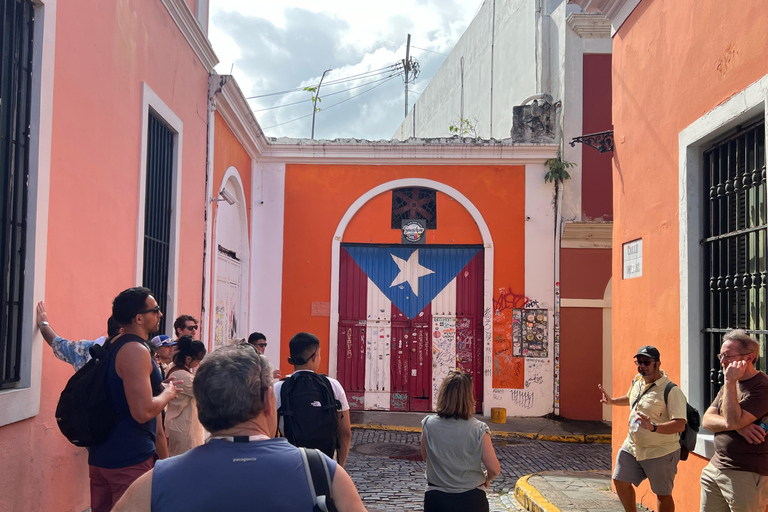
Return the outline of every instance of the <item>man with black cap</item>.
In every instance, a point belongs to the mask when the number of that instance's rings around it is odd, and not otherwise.
[[[626,396],[611,398],[600,384],[601,402],[609,405],[630,406],[629,431],[627,438],[618,453],[613,478],[618,495],[626,512],[636,512],[635,487],[648,478],[652,490],[657,496],[659,512],[671,512],[675,510],[672,491],[680,455],[679,435],[686,427],[686,398],[678,386],[672,387],[665,402],[665,389],[669,381],[665,372],[660,369],[660,353],[654,346],[645,346],[640,348],[634,358],[638,373],[633,380]]]
[[[329,456],[333,456],[335,446],[338,463],[343,467],[347,458],[351,441],[350,407],[341,384],[335,379],[317,373],[320,366],[320,343],[318,338],[311,333],[301,332],[292,337],[289,343],[290,357],[288,361],[294,368],[294,373],[274,385],[280,432],[293,444],[297,446],[320,449]],[[336,429],[321,436],[326,430],[326,416],[319,410],[328,406],[323,399],[324,396],[336,402],[333,407],[336,411]],[[302,425],[309,422],[304,431],[306,435],[302,436]]]

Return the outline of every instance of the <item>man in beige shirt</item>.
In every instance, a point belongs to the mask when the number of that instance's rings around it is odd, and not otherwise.
[[[638,372],[625,396],[613,398],[599,385],[602,395],[601,402],[609,405],[630,406],[629,433],[617,457],[613,479],[619,497],[626,512],[636,512],[636,499],[634,486],[638,486],[644,479],[648,478],[652,490],[657,496],[659,512],[673,512],[675,508],[672,491],[680,455],[679,435],[686,427],[686,398],[678,386],[671,387],[666,402],[664,395],[669,380],[665,372],[660,369],[660,353],[654,346],[644,346],[639,349],[634,359]]]

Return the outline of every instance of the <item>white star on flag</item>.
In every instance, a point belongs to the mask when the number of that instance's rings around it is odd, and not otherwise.
[[[407,261],[392,254],[390,254],[392,258],[397,265],[400,271],[390,286],[390,288],[405,282],[408,282],[414,294],[418,297],[419,291],[419,278],[435,272],[419,264],[418,259],[418,254],[419,250],[417,248],[410,256]]]

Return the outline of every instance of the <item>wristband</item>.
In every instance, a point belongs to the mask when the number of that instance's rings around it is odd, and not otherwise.
[[[651,426],[652,426],[651,432],[656,432],[658,427],[659,426],[655,423],[651,422]]]
[[[41,328],[44,326],[48,326],[50,325],[48,321],[42,321],[39,325],[40,329]]]

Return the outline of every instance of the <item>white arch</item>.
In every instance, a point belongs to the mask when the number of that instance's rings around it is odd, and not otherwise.
[[[242,180],[238,171],[234,166],[230,166],[224,173],[217,194],[213,197],[218,199],[220,191],[226,187],[228,183],[233,183],[227,190],[233,194],[238,202],[233,206],[221,201],[216,201],[216,209],[223,207],[237,207],[241,225],[240,236],[242,253],[239,255],[241,260],[240,305],[239,317],[242,321],[240,329],[247,335],[249,283],[250,251],[248,221],[245,191]],[[218,266],[218,245],[219,231],[221,226],[219,222],[220,217],[217,213],[214,219],[213,240],[209,249],[213,260],[214,271],[212,277],[212,304],[215,304],[218,290],[218,282],[217,277],[220,270]],[[209,350],[213,349],[215,323],[213,319],[215,306],[208,311],[208,340]]]
[[[337,340],[339,316],[339,273],[340,247],[346,228],[358,211],[369,201],[380,194],[397,188],[414,187],[434,189],[451,197],[461,204],[473,218],[481,234],[484,248],[484,315],[483,319],[484,331],[484,360],[488,360],[492,355],[492,319],[491,315],[493,296],[493,258],[494,248],[490,231],[483,217],[473,203],[459,191],[443,183],[423,178],[405,178],[391,181],[377,186],[360,196],[348,209],[342,218],[334,234],[332,242],[330,320],[329,333],[329,375],[337,376]],[[484,397],[491,397],[491,372],[484,372]]]

